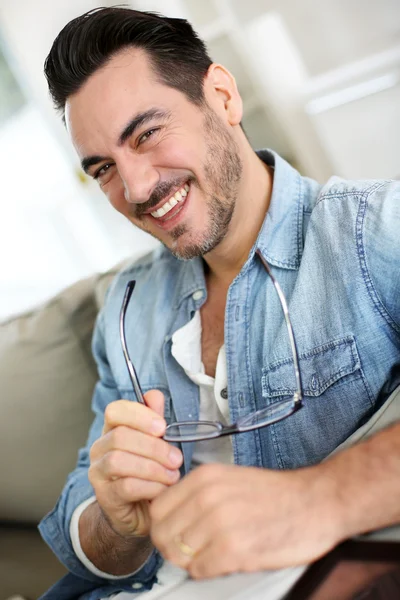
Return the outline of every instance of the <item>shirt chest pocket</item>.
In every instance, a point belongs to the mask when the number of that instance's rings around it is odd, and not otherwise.
[[[289,468],[320,461],[343,441],[370,416],[373,405],[363,373],[355,339],[350,335],[304,351],[299,356],[299,365],[302,383],[304,402],[303,408],[292,416],[273,426],[275,443],[281,459],[282,467]],[[296,387],[293,358],[273,362],[262,370],[262,390],[263,402],[268,406],[294,395]]]

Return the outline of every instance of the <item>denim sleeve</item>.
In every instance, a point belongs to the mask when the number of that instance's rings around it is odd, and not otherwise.
[[[400,223],[400,182],[396,181],[382,182],[361,204],[358,217],[358,234],[359,254],[362,270],[370,298],[374,304],[376,310],[396,333],[400,335],[400,245],[399,241]]]
[[[77,464],[75,469],[68,477],[59,499],[55,507],[40,523],[39,530],[43,538],[70,573],[84,580],[98,583],[100,587],[111,582],[96,575],[87,569],[77,557],[73,549],[70,534],[70,525],[72,516],[76,508],[85,500],[94,495],[94,491],[88,479],[89,459],[89,452],[94,441],[100,437],[103,428],[105,407],[111,402],[119,399],[119,393],[112,376],[107,360],[103,331],[103,316],[101,312],[95,328],[93,340],[93,353],[97,363],[100,377],[94,391],[92,406],[95,418],[90,429],[86,446],[79,451]],[[146,584],[155,579],[156,573],[163,560],[155,550],[151,556],[139,571],[119,583],[128,585],[137,582]]]

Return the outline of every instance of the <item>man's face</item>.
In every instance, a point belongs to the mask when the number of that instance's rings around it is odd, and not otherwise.
[[[85,170],[96,179],[113,206],[133,223],[161,241],[179,258],[187,259],[208,253],[219,244],[226,235],[236,202],[242,168],[237,146],[229,125],[211,106],[198,107],[189,101],[184,94],[159,82],[143,51],[127,50],[113,57],[107,65],[92,75],[79,91],[68,99],[66,110],[66,123]]]

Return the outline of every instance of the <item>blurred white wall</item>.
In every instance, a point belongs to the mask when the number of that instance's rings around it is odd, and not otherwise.
[[[65,143],[65,149],[72,154],[67,138],[60,121],[56,116],[51,105],[43,72],[43,64],[54,39],[63,26],[71,19],[90,9],[105,3],[88,0],[0,0],[0,32],[9,49],[9,54],[15,68],[15,73],[21,85],[26,91],[30,98],[45,114],[45,118],[49,120],[51,127],[56,130],[61,143]]]
[[[43,64],[54,38],[67,21],[99,4],[82,0],[52,2],[48,0],[0,0],[0,33],[6,46],[7,57],[27,99],[27,104],[8,122],[0,128],[0,163],[7,176],[2,178],[0,203],[0,319],[28,308],[44,300],[71,283],[96,271],[103,271],[130,255],[143,252],[155,246],[154,240],[131,225],[111,208],[95,184],[82,176],[77,158],[59,116],[54,113],[43,72]]]

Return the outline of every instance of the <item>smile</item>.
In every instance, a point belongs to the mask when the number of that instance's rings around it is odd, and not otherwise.
[[[190,189],[188,184],[185,184],[182,188],[175,193],[168,201],[157,210],[150,213],[154,218],[158,219],[164,216],[172,210],[176,206],[180,203],[184,202],[185,199]]]

